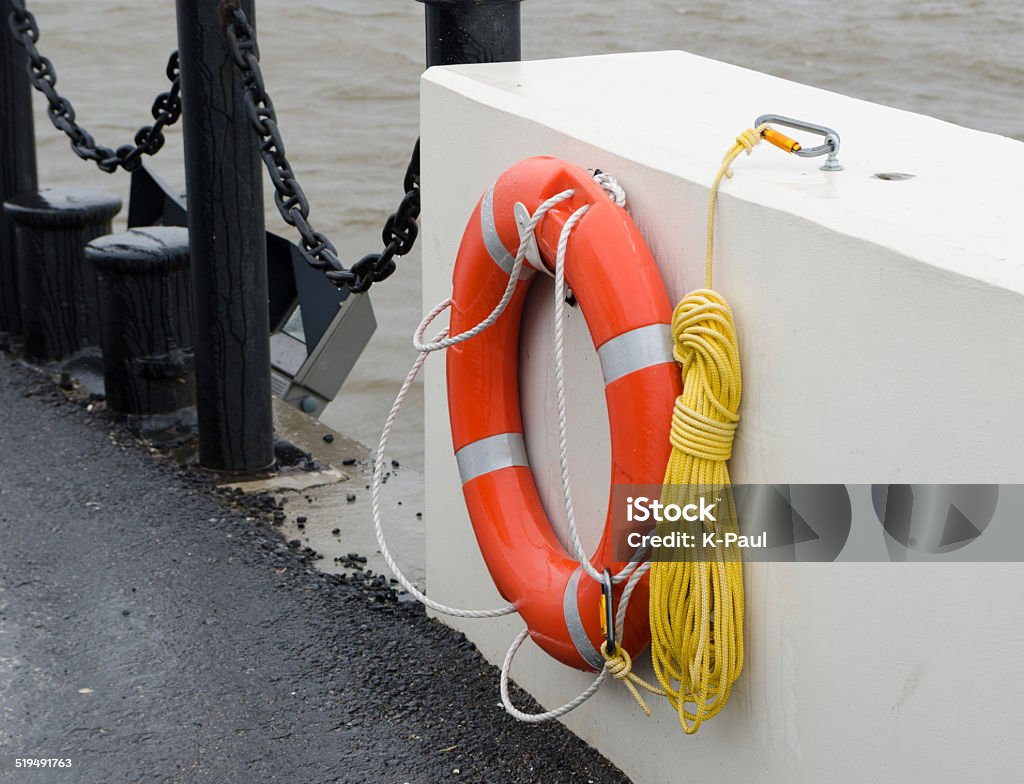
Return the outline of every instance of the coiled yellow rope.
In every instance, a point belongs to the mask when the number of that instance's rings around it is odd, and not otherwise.
[[[739,419],[742,381],[736,333],[731,309],[723,297],[711,289],[716,198],[723,178],[731,176],[730,165],[744,150],[749,154],[761,138],[763,127],[743,132],[726,154],[712,185],[709,201],[706,255],[706,287],[689,293],[674,309],[672,324],[675,358],[681,366],[683,389],[675,404],[670,438],[673,448],[664,479],[662,503],[686,505],[702,495],[719,492],[721,499],[716,523],[697,523],[695,532],[714,530],[719,536],[735,528],[735,510],[728,493],[721,493],[730,483],[727,465]],[[743,627],[744,605],[742,566],[737,549],[729,551],[718,546],[710,556],[703,550],[678,554],[674,561],[662,552],[650,567],[650,612],[652,662],[657,679],[687,735],[695,733],[703,722],[721,711],[743,666]]]

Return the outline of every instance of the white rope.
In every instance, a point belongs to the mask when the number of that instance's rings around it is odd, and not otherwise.
[[[569,236],[577,223],[589,209],[589,205],[584,205],[571,215],[561,232],[556,252],[554,302],[554,355],[559,433],[560,466],[564,505],[569,536],[576,558],[585,572],[595,581],[601,583],[604,577],[592,565],[582,545],[575,519],[575,507],[571,484],[568,455],[568,432],[564,361],[564,333],[566,296],[565,263]],[[627,579],[641,561],[645,550],[634,554],[633,559],[619,572],[611,577],[614,584]],[[620,194],[622,190],[612,176],[602,173],[594,177],[603,176]],[[613,191],[605,188],[611,198],[618,203]]]
[[[495,323],[507,307],[515,291],[526,255],[537,226],[550,209],[573,196],[575,191],[568,189],[548,199],[539,206],[524,229],[504,293],[490,314],[475,326],[455,336],[450,336],[448,328],[441,329],[430,342],[424,342],[425,332],[432,322],[453,304],[450,297],[437,305],[422,319],[414,334],[413,343],[418,355],[397,396],[385,422],[375,459],[372,490],[372,512],[376,537],[383,558],[402,588],[428,608],[456,617],[481,618],[499,617],[517,611],[512,604],[492,610],[469,610],[451,607],[432,600],[415,587],[405,576],[392,557],[383,532],[381,498],[386,451],[395,421],[413,383],[429,354],[453,346],[477,336]],[[571,215],[560,233],[555,266],[555,357],[560,433],[560,459],[563,491],[569,534],[577,560],[591,578],[601,583],[603,577],[593,566],[583,549],[576,525],[568,464],[568,434],[564,374],[564,313],[566,286],[564,266],[569,236],[577,223],[590,207],[585,205]],[[537,714],[525,714],[512,705],[509,695],[509,675],[515,655],[530,632],[525,628],[512,643],[501,668],[500,688],[503,705],[512,716],[521,721],[535,723],[557,718],[573,710],[593,696],[610,674],[606,665],[587,689],[563,706]],[[613,577],[613,582],[626,581],[620,600],[616,618],[616,638],[621,639],[627,609],[633,590],[651,566],[642,560],[642,553],[636,553],[631,561]],[[614,203],[625,208],[626,198],[623,189],[611,175],[600,171],[593,177]]]
[[[371,496],[371,503],[375,534],[381,554],[396,580],[414,598],[432,610],[456,617],[475,618],[492,618],[514,613],[517,609],[511,604],[491,610],[472,610],[452,607],[430,599],[408,580],[395,561],[389,549],[383,532],[381,498],[386,452],[395,421],[413,383],[429,354],[452,346],[474,337],[493,325],[505,310],[514,293],[532,234],[536,226],[548,211],[558,204],[573,196],[574,191],[570,189],[553,196],[541,204],[531,219],[520,243],[504,294],[490,314],[481,322],[465,332],[450,338],[447,327],[440,331],[430,343],[423,343],[424,332],[433,321],[452,304],[449,297],[431,310],[417,328],[412,342],[419,353],[398,394],[385,422],[375,459]]]
[[[626,195],[624,190],[614,177],[606,172],[598,170],[594,173],[593,178],[606,192],[613,201],[619,206],[626,210]]]
[[[413,383],[428,356],[428,352],[423,352],[418,355],[397,396],[384,425],[375,461],[371,497],[375,533],[380,551],[389,568],[404,590],[427,607],[441,613],[459,617],[474,618],[490,618],[503,616],[515,612],[515,605],[509,605],[491,610],[471,610],[455,608],[437,602],[427,597],[408,580],[394,560],[389,549],[382,529],[381,490],[385,462],[384,455],[395,421]],[[447,335],[447,328],[437,335],[441,339]]]
[[[513,706],[509,693],[509,683],[511,667],[516,654],[530,632],[525,628],[514,640],[507,653],[502,665],[500,677],[500,691],[503,706],[509,714],[520,721],[528,723],[538,723],[559,718],[575,709],[591,698],[599,689],[610,674],[607,664],[586,689],[574,698],[560,707],[534,714],[526,713]],[[640,580],[650,567],[650,562],[645,562],[632,573],[623,590],[616,615],[616,639],[621,639],[627,608],[634,589]]]
[[[569,470],[567,411],[565,391],[564,352],[564,318],[566,287],[564,265],[569,235],[575,225],[589,209],[589,205],[584,205],[571,215],[560,234],[556,257],[554,303],[555,314],[554,333],[554,352],[558,414],[559,418],[559,451],[563,497],[568,529],[576,557],[584,571],[593,579],[600,583],[603,577],[592,565],[583,548],[575,522],[574,507]]]
[[[481,333],[495,323],[505,310],[515,291],[519,277],[535,228],[550,209],[574,195],[574,190],[568,189],[548,199],[540,205],[522,232],[520,244],[516,254],[507,285],[502,297],[489,315],[482,321],[470,329],[453,337],[438,337],[431,343],[421,343],[423,334],[432,321],[452,303],[450,298],[436,306],[424,319],[416,331],[413,343],[416,350],[422,353],[429,353],[447,348],[470,339]]]
[[[511,666],[515,655],[529,634],[529,629],[524,628],[513,642],[507,653],[502,665],[500,676],[500,691],[503,707],[513,718],[526,723],[538,723],[558,718],[574,710],[592,697],[600,688],[609,675],[607,667],[603,668],[587,688],[573,699],[557,708],[539,713],[533,714],[523,712],[513,705],[509,692],[509,682]]]

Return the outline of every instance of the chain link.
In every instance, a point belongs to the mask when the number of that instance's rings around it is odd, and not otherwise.
[[[73,151],[81,158],[94,161],[103,172],[113,173],[119,166],[130,172],[140,168],[143,155],[155,155],[165,144],[164,128],[174,124],[180,117],[182,109],[180,97],[180,73],[178,52],[171,54],[165,73],[171,84],[170,90],[159,94],[154,101],[151,112],[155,123],[139,129],[134,138],[134,145],[126,144],[114,149],[97,144],[91,134],[76,122],[76,113],[70,101],[56,91],[57,76],[53,63],[41,54],[36,47],[40,34],[35,18],[24,6],[23,0],[13,0],[9,23],[15,40],[26,49],[29,59],[29,78],[34,87],[44,95],[48,103],[47,113],[54,126],[69,137]]]
[[[396,269],[395,256],[404,256],[412,249],[418,234],[417,220],[420,213],[419,167],[419,140],[417,140],[407,170],[404,183],[406,192],[400,202],[397,210],[388,217],[382,231],[383,251],[366,255],[352,266],[352,273],[363,276],[372,276],[375,282],[390,276]]]
[[[366,292],[372,284],[385,279],[396,271],[395,256],[403,256],[412,249],[418,233],[417,219],[420,213],[419,168],[419,144],[418,140],[407,169],[404,184],[406,192],[397,210],[387,219],[382,234],[384,251],[366,255],[347,270],[338,257],[336,248],[329,238],[314,228],[309,220],[310,208],[308,200],[288,160],[273,103],[266,90],[259,61],[259,50],[254,29],[241,9],[236,5],[227,9],[230,13],[226,34],[232,57],[240,72],[246,106],[251,125],[261,141],[260,154],[265,164],[274,188],[276,205],[283,220],[297,230],[301,238],[300,246],[305,259],[310,266],[320,271],[339,288],[345,288],[358,293]]]

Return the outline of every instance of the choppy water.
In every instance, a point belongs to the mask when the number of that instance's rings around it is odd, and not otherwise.
[[[820,87],[1024,140],[1024,4],[1017,0],[914,1],[874,0],[843,4],[821,0],[765,0],[752,4],[673,0],[529,0],[522,5],[524,57],[531,59],[625,51],[682,49]],[[407,156],[417,132],[417,80],[422,68],[422,6],[412,0],[257,0],[261,50],[268,85],[276,105],[292,162],[313,204],[313,221],[333,237],[351,261],[378,247],[380,224],[398,199]],[[162,75],[167,54],[176,47],[173,1],[143,3],[106,0],[28,0],[43,30],[39,47],[55,61],[63,90],[99,141],[113,146],[128,141],[135,128],[147,121],[152,95],[165,88]],[[324,421],[365,442],[375,443],[383,418],[412,357],[408,339],[419,318],[419,257],[416,251],[404,260],[397,275],[373,291],[381,328]],[[127,175],[106,176],[75,158],[44,116],[40,102],[36,107],[42,184],[102,184],[127,196]],[[417,464],[422,462],[420,398],[412,397],[394,440],[396,457]],[[180,129],[173,128],[154,166],[172,185],[184,189]],[[269,228],[292,237],[272,208],[267,215]]]

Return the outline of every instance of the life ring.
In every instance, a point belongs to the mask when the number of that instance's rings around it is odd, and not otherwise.
[[[669,424],[681,381],[672,355],[670,329],[672,308],[653,257],[634,222],[583,169],[550,157],[532,157],[505,171],[477,204],[463,237],[454,268],[450,332],[456,336],[485,319],[503,295],[520,241],[515,212],[517,201],[532,215],[547,198],[571,188],[575,195],[548,211],[534,231],[543,263],[553,269],[559,235],[569,216],[585,203],[591,206],[570,235],[565,277],[584,315],[602,366],[611,437],[611,484],[661,485],[670,453]],[[556,660],[585,671],[603,668],[599,606],[602,589],[564,548],[549,524],[528,463],[520,407],[518,359],[522,310],[535,270],[524,265],[511,302],[492,327],[447,351],[447,385],[452,434],[466,504],[484,560],[500,594],[517,608],[534,641]],[[646,576],[635,590],[620,644],[632,655],[639,655],[650,641]],[[625,563],[613,561],[609,517],[591,564],[617,572]]]

